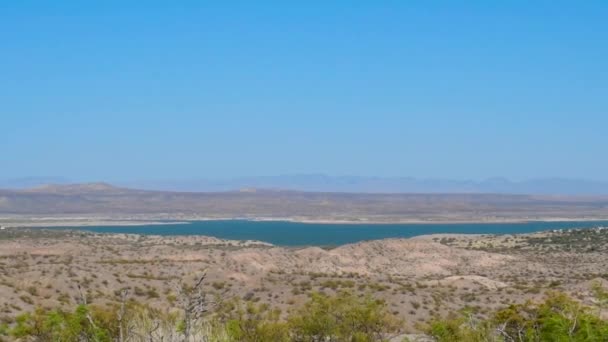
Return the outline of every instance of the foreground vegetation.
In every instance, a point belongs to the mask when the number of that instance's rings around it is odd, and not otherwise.
[[[246,303],[238,301],[231,301],[220,306],[209,317],[203,318],[196,315],[197,311],[177,313],[166,313],[144,306],[131,303],[123,308],[103,308],[81,304],[70,312],[40,309],[18,316],[12,327],[4,326],[0,331],[4,338],[9,338],[38,341],[211,341],[217,342],[230,341],[362,341],[384,341],[391,335],[398,332],[401,326],[399,321],[385,310],[385,303],[368,297],[360,298],[348,293],[342,293],[332,297],[319,294],[314,294],[306,305],[282,319],[281,312],[264,304]]]
[[[427,329],[428,333],[440,342],[463,341],[471,342],[484,341],[531,341],[608,341],[608,321],[600,318],[601,310],[607,299],[606,292],[600,291],[598,299],[603,301],[597,308],[587,307],[573,300],[563,293],[550,293],[544,302],[539,304],[527,303],[519,305],[513,305],[495,312],[491,318],[486,320],[477,320],[468,312],[446,319],[432,321]]]
[[[13,322],[0,325],[0,341],[79,341],[188,342],[193,341],[222,342],[241,341],[246,342],[281,341],[306,342],[326,341],[341,342],[370,342],[396,340],[409,341],[402,333],[403,323],[388,311],[386,303],[369,296],[356,295],[349,292],[341,292],[333,296],[318,293],[312,294],[308,302],[297,310],[284,313],[265,304],[236,300],[210,299],[201,291],[204,276],[193,286],[182,285],[177,291],[175,310],[167,312],[158,310],[128,299],[129,290],[125,289],[120,293],[121,304],[106,308],[87,304],[85,296],[81,296],[80,303],[71,311],[54,310],[39,308],[33,312],[20,315]],[[560,292],[550,292],[543,302],[512,305],[492,313],[489,318],[479,319],[472,310],[467,310],[420,325],[420,329],[426,333],[426,338],[441,342],[463,341],[467,342],[488,341],[608,341],[608,321],[601,318],[608,303],[608,292],[599,285],[593,287],[595,306],[586,306]]]
[[[375,241],[323,250],[317,248],[285,249],[203,237],[161,237],[18,229],[0,232],[0,341],[180,341],[334,341],[425,341],[606,341],[607,298],[600,285],[608,285],[607,229],[598,228],[591,230],[552,231],[525,235],[435,236],[427,239]],[[201,272],[208,272],[208,277],[192,278]],[[591,284],[598,284],[593,294]]]

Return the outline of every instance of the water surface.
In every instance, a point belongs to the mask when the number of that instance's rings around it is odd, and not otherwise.
[[[444,233],[487,234],[506,234],[527,233],[553,229],[580,228],[591,228],[601,226],[608,226],[608,221],[568,222],[542,222],[504,223],[414,224],[337,224],[303,223],[276,221],[217,220],[219,221],[198,221],[185,224],[161,224],[137,226],[93,226],[76,228],[95,232],[108,233],[123,233],[165,235],[204,235],[227,239],[242,240],[257,240],[284,246],[333,246],[367,240],[400,237],[406,238],[420,235]]]

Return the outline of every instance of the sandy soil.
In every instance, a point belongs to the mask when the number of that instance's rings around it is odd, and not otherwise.
[[[170,308],[174,282],[190,281],[206,269],[209,273],[207,290],[212,293],[223,293],[227,296],[268,303],[285,311],[304,302],[313,290],[329,293],[344,290],[366,293],[387,301],[391,310],[406,320],[410,331],[415,333],[417,324],[437,315],[469,307],[481,316],[493,309],[515,303],[542,298],[545,292],[555,290],[565,291],[584,301],[591,302],[590,287],[594,281],[606,282],[608,265],[608,230],[550,232],[522,235],[433,235],[408,239],[390,239],[346,245],[331,249],[311,248],[283,248],[253,241],[231,241],[208,237],[169,237],[120,234],[98,234],[79,231],[64,231],[21,228],[0,230],[0,319],[9,320],[21,311],[32,310],[35,306],[58,307],[73,305],[78,284],[85,288],[93,304],[108,305],[117,301],[116,291],[124,287],[133,288],[134,299],[162,308]]]

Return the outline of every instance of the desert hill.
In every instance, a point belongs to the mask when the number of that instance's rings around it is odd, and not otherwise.
[[[14,315],[40,306],[49,307],[70,307],[78,285],[82,286],[94,303],[101,305],[117,303],[116,291],[127,286],[133,289],[133,298],[163,309],[170,305],[175,283],[181,280],[194,278],[204,270],[208,271],[207,292],[224,294],[227,298],[238,298],[263,303],[286,310],[307,300],[312,292],[336,293],[344,289],[361,295],[369,293],[391,304],[390,309],[406,320],[413,330],[418,323],[435,315],[474,306],[480,314],[499,307],[541,298],[544,292],[559,289],[589,303],[591,284],[597,280],[605,282],[606,256],[608,230],[586,230],[498,236],[488,235],[472,235],[428,236],[409,239],[390,239],[350,244],[331,249],[311,248],[285,248],[252,241],[233,241],[201,236],[144,236],[120,234],[101,234],[73,231],[15,228],[0,231],[0,270],[3,276],[0,285],[0,298],[4,299],[3,313]]]

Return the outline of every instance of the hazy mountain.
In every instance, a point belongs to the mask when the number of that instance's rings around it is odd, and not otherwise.
[[[419,179],[407,177],[397,177],[393,178],[345,176],[309,175],[284,175],[278,176],[238,178],[229,180],[224,180],[156,181],[124,182],[116,183],[122,186],[153,190],[176,191],[228,191],[246,188],[275,189],[320,192],[381,193],[500,193],[535,194],[594,195],[603,195],[608,194],[608,182],[584,180],[551,178],[530,180],[519,182],[511,181],[505,178],[495,178],[479,181],[469,180]]]
[[[223,180],[200,179],[196,180],[165,180],[112,182],[113,185],[130,188],[149,190],[169,191],[202,192],[235,191],[248,188],[289,190],[313,192],[381,193],[484,193],[529,194],[584,195],[608,195],[608,182],[585,180],[552,178],[536,179],[517,182],[504,178],[494,178],[478,181],[474,180],[420,179],[408,177],[391,177],[330,176],[318,174],[308,175],[289,175],[258,177],[246,177]],[[66,179],[58,177],[32,177],[0,181],[0,188],[11,189],[26,189],[44,186],[49,184],[62,185],[71,183]]]
[[[23,178],[0,179],[0,188],[9,189],[23,189],[37,187],[46,185],[51,184],[67,184],[71,182],[67,179],[62,177],[21,177]]]

